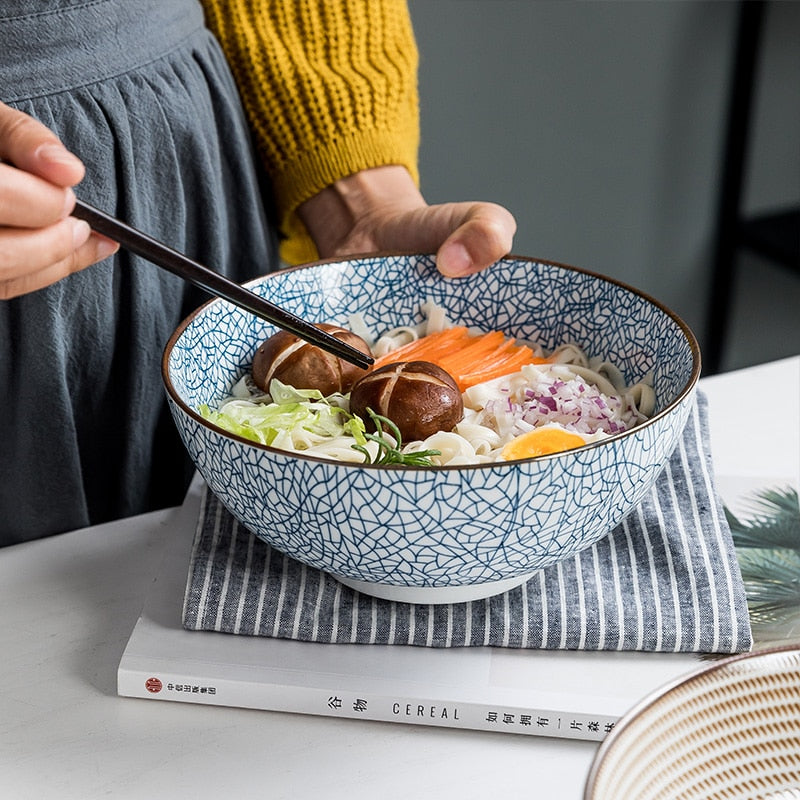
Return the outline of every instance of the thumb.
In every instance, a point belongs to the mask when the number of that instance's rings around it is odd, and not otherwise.
[[[83,163],[65,148],[56,135],[45,126],[31,117],[0,102],[0,160],[8,161],[18,168],[38,176],[54,184],[64,187],[73,186],[81,181],[84,176],[85,170]]]
[[[509,211],[503,207],[492,203],[475,203],[470,205],[460,224],[442,244],[437,253],[437,267],[442,274],[449,277],[464,276],[486,268],[507,254],[511,248],[516,227],[516,221]]]

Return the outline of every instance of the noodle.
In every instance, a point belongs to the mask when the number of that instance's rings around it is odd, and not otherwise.
[[[526,364],[521,371],[472,386],[463,393],[464,417],[452,431],[440,431],[422,441],[406,442],[400,449],[403,454],[439,451],[429,458],[434,466],[451,466],[503,461],[503,448],[514,439],[537,428],[556,427],[589,443],[632,428],[653,414],[657,403],[650,374],[628,386],[618,366],[598,358],[591,358],[576,343],[566,343],[548,354],[536,343],[526,343],[537,356],[549,358],[547,363]],[[295,390],[277,382],[269,387],[273,397],[257,389],[247,375],[232,388],[231,395],[216,411],[206,410],[205,415],[223,428],[279,449],[345,462],[365,463],[364,449],[375,464],[382,448],[378,443],[359,434],[359,449],[354,449],[354,433],[348,422],[349,398],[341,395],[325,398],[311,390]],[[425,318],[419,325],[395,327],[374,340],[360,315],[353,315],[349,326],[370,344],[374,357],[379,357],[422,337],[453,327],[442,308],[428,300],[422,307]],[[392,447],[397,445],[386,431],[382,434]]]

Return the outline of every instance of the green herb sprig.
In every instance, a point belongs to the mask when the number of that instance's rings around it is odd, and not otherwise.
[[[374,461],[365,445],[354,444],[350,447],[364,455],[366,464],[381,465],[426,466],[433,466],[432,457],[442,454],[440,450],[432,449],[406,453],[402,453],[402,436],[396,424],[386,417],[375,413],[368,407],[367,412],[375,425],[376,433],[364,433],[365,438],[376,443],[379,449]],[[387,438],[384,432],[384,425],[393,438],[394,442]]]

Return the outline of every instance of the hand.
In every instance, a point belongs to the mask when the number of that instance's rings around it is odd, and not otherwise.
[[[76,200],[72,189],[84,176],[84,167],[80,160],[69,152],[49,129],[29,116],[0,103],[0,299],[9,299],[47,286],[110,255],[118,249],[118,245],[91,231],[88,224],[69,216]]]
[[[427,205],[405,167],[386,166],[360,172],[336,182],[300,206],[298,214],[314,240],[321,258],[379,251],[418,253],[436,252],[438,270],[447,277],[463,276],[485,269],[510,251],[516,226],[513,216],[502,206],[485,202],[468,202]]]

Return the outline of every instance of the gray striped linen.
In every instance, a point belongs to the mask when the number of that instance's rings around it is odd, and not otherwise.
[[[240,525],[209,490],[205,491],[190,564],[183,614],[185,628],[332,643],[374,643],[436,647],[489,646],[520,648],[708,652],[729,653],[750,650],[752,639],[744,590],[729,529],[714,487],[704,397],[700,392],[682,438],[652,492],[609,536],[568,560],[542,570],[521,587],[484,600],[445,605],[418,605],[377,599],[347,588],[327,574],[302,564],[265,544]]]

